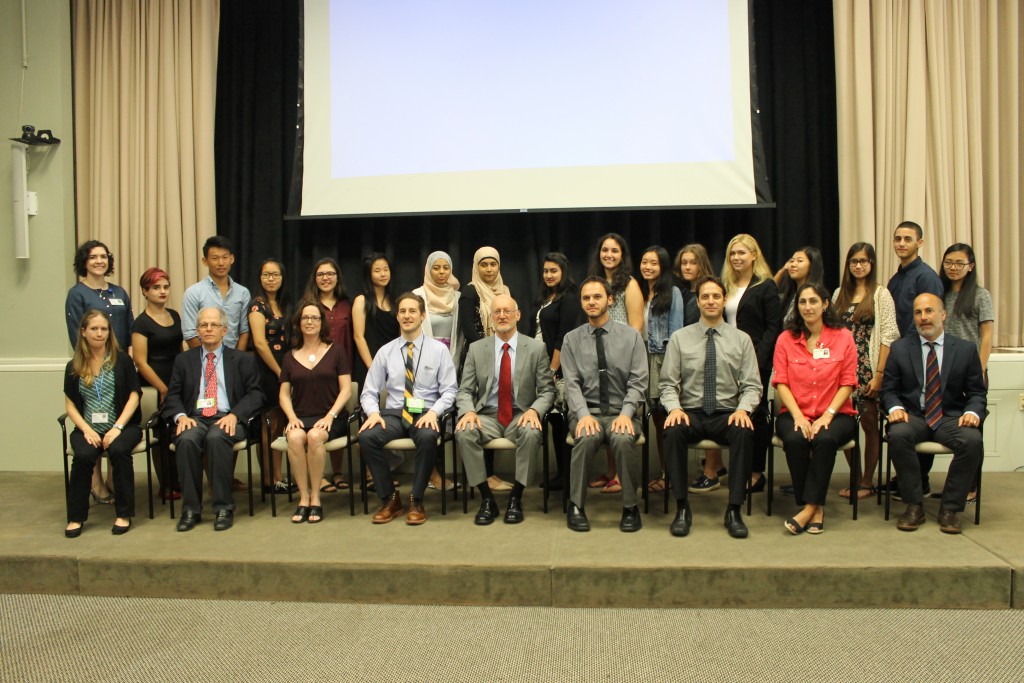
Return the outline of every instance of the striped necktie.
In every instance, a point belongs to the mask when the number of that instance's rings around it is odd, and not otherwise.
[[[937,428],[943,416],[940,377],[936,351],[934,342],[926,342],[929,349],[926,360],[925,415],[928,426],[933,430]]]
[[[405,378],[404,396],[405,400],[403,404],[402,415],[403,421],[408,425],[412,425],[414,420],[408,410],[408,400],[414,397],[414,373],[413,358],[414,342],[406,342],[407,350]]]

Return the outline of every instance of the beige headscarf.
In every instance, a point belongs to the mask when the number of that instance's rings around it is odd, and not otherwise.
[[[451,257],[444,251],[434,251],[427,257],[424,275],[424,289],[428,309],[434,313],[447,314],[452,312],[456,301],[455,293],[459,288],[459,282],[452,272],[445,286],[438,286],[434,281],[431,275],[431,269],[435,262],[441,259],[445,260],[451,267],[453,263]]]
[[[492,258],[501,263],[498,251],[492,247],[485,246],[480,248],[475,252],[473,260],[473,274],[470,282],[475,288],[480,298],[479,312],[485,336],[490,336],[494,334],[495,330],[491,314],[491,306],[495,297],[502,294],[510,295],[509,288],[504,285],[500,272],[493,284],[488,285],[480,277],[478,267],[480,262],[486,258]]]

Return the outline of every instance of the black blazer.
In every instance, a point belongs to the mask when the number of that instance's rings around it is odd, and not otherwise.
[[[752,280],[740,300],[737,311],[737,328],[750,336],[754,345],[762,384],[766,391],[769,385],[776,341],[782,329],[781,305],[777,287],[773,279],[769,278],[764,280]]]
[[[224,347],[223,352],[224,374],[228,399],[231,405],[230,413],[236,415],[240,423],[244,423],[261,409],[265,399],[255,358],[251,354]],[[196,414],[195,402],[200,390],[203,347],[199,346],[179,354],[175,359],[162,414],[165,420],[173,420],[175,415],[182,413],[193,418]]]
[[[138,393],[141,400],[141,389],[139,377],[132,359],[125,351],[118,351],[114,368],[114,389],[115,419],[121,414],[131,393]],[[74,373],[72,360],[67,364],[64,382],[64,393],[72,402],[78,411],[84,415],[84,399],[79,388],[79,377]],[[127,423],[138,425],[141,421],[141,402],[140,406],[129,419]]]
[[[942,408],[944,416],[960,417],[966,411],[974,412],[982,419],[986,417],[987,403],[987,390],[985,386],[977,347],[971,342],[947,334],[944,339],[940,377],[942,396]],[[924,385],[924,366],[921,349],[921,337],[917,334],[899,339],[892,344],[885,368],[881,396],[883,408],[886,414],[895,406],[902,406],[908,413],[924,418],[920,403],[920,398]]]

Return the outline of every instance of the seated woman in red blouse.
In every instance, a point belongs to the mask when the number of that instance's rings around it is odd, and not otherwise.
[[[323,519],[319,483],[323,475],[325,458],[325,443],[344,435],[348,419],[343,410],[351,395],[351,361],[340,342],[331,343],[329,326],[320,306],[313,300],[305,300],[297,306],[293,322],[293,350],[284,355],[280,375],[280,406],[288,420],[285,432],[292,475],[299,488],[300,503],[291,519],[293,523],[317,523]]]
[[[824,529],[824,506],[838,448],[852,439],[857,428],[851,395],[857,384],[857,352],[853,337],[833,313],[829,292],[820,283],[806,283],[798,289],[794,298],[797,313],[788,320],[775,348],[773,385],[784,406],[776,420],[777,433],[783,442],[787,461],[792,477],[797,503],[803,506],[797,514],[786,520],[785,527],[791,534],[822,533]]]

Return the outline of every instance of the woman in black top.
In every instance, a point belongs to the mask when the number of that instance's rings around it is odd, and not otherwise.
[[[363,260],[363,292],[354,299],[352,306],[352,324],[356,357],[353,366],[353,380],[361,386],[365,381],[365,377],[375,355],[382,346],[400,335],[400,330],[394,308],[390,263],[384,253],[374,252],[367,255]]]
[[[158,392],[160,407],[166,397],[174,360],[184,348],[180,314],[166,306],[170,291],[169,275],[161,269],[152,266],[144,272],[139,282],[146,304],[145,308],[134,321],[132,332],[132,353],[142,385],[154,387]],[[164,500],[180,500],[180,488],[177,484],[173,456],[168,447],[170,442],[166,438],[158,440],[158,446],[152,451],[159,483],[159,495]]]
[[[139,403],[141,394],[138,376],[130,356],[120,350],[111,329],[110,318],[105,312],[93,309],[84,314],[79,327],[74,357],[67,365],[64,383],[65,405],[68,418],[76,425],[70,436],[73,455],[67,502],[67,525],[64,534],[69,538],[79,537],[88,516],[90,485],[95,464],[104,451],[108,452],[113,472],[116,519],[111,531],[115,535],[125,534],[131,528],[131,518],[134,514],[134,472],[131,452],[141,438]]]
[[[550,252],[544,256],[541,291],[535,303],[537,314],[532,318],[531,335],[545,343],[555,379],[557,393],[556,405],[562,416],[552,421],[556,451],[557,474],[545,484],[551,490],[561,490],[564,486],[564,474],[567,470],[568,449],[566,443],[567,428],[564,401],[564,385],[560,369],[560,357],[562,342],[566,333],[582,324],[582,310],[577,289],[567,257],[559,252]]]

